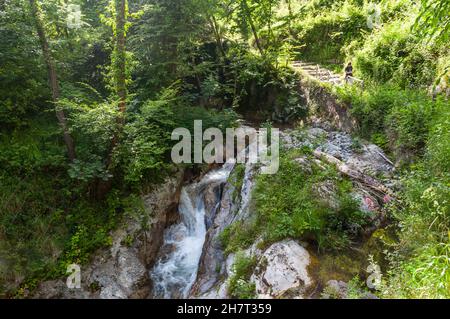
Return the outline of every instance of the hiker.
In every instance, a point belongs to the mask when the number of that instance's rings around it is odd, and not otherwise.
[[[345,75],[346,81],[349,77],[353,77],[353,67],[351,62],[349,62],[349,63],[345,69]]]

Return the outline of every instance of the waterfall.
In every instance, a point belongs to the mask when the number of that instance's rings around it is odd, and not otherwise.
[[[182,189],[179,207],[179,213],[181,217],[181,221],[166,230],[164,236],[164,243],[161,249],[162,255],[150,273],[150,276],[153,282],[153,298],[186,298],[197,276],[199,262],[202,254],[206,233],[204,195],[203,193],[207,186],[213,183],[225,183],[234,167],[234,163],[227,163],[219,169],[212,171],[207,174],[197,183],[190,184]]]

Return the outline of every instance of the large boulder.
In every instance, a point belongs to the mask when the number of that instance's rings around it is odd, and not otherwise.
[[[255,284],[258,298],[302,298],[304,295],[313,284],[313,280],[308,273],[308,267],[311,262],[310,255],[307,250],[295,241],[291,240],[275,243],[263,253],[251,279]]]

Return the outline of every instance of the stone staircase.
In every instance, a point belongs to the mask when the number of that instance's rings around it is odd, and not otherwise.
[[[346,78],[342,75],[337,74],[327,69],[326,69],[315,63],[296,61],[292,62],[292,68],[301,70],[310,76],[321,82],[325,83],[329,83],[333,85],[340,86],[344,84],[348,84],[352,85],[355,84],[359,84],[362,88],[364,85],[363,81],[353,77]]]

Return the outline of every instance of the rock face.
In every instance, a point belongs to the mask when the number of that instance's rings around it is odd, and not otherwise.
[[[327,130],[320,127],[313,127],[300,132],[288,130],[282,132],[280,136],[285,147],[289,149],[296,148],[300,148],[304,146],[326,153],[342,161],[351,168],[372,175],[376,175],[380,174],[388,176],[392,174],[394,170],[394,165],[378,146],[353,139],[349,133],[338,131],[334,131],[327,128]]]
[[[358,127],[356,120],[352,117],[348,111],[349,107],[338,101],[335,95],[331,93],[329,89],[323,86],[319,83],[313,80],[308,79],[304,77],[300,86],[300,93],[305,99],[308,108],[314,110],[314,112],[319,117],[321,121],[327,121],[340,130],[347,132],[351,132]]]
[[[209,229],[213,225],[216,215],[218,211],[223,190],[223,185],[220,183],[212,183],[205,189],[204,193],[205,215],[206,228]]]
[[[177,210],[180,192],[183,180],[183,172],[179,171],[171,178],[167,180],[153,192],[143,197],[145,208],[144,216],[135,216],[128,218],[124,225],[112,234],[113,244],[109,249],[104,249],[98,252],[90,264],[81,268],[81,289],[68,289],[65,280],[55,280],[41,283],[32,296],[34,298],[85,299],[83,298],[110,299],[145,298],[149,295],[151,286],[148,271],[154,262],[162,243],[164,230],[177,220]],[[128,246],[129,238],[134,238],[133,243]]]
[[[234,187],[228,183],[224,188],[220,205],[208,230],[206,236],[202,256],[201,258],[197,275],[197,279],[192,288],[191,292],[191,296],[201,296],[207,294],[209,290],[213,288],[218,282],[220,277],[223,276],[225,269],[222,267],[225,261],[225,257],[219,237],[225,228],[233,222],[234,215],[232,212],[235,208],[232,198]]]
[[[313,281],[308,272],[307,268],[310,264],[311,260],[308,251],[293,240],[289,240],[274,244],[263,253],[251,279],[255,283],[257,293],[259,298],[271,298],[292,297],[296,298],[300,297],[312,286]]]
[[[369,292],[358,289],[353,288],[355,296],[351,296],[349,292],[349,284],[345,282],[335,280],[331,280],[327,282],[326,286],[322,295],[322,299],[348,299],[352,298],[365,299],[378,299],[377,296]]]
[[[198,270],[197,279],[192,288],[190,293],[191,297],[212,298],[226,298],[226,286],[225,279],[229,276],[232,263],[225,255],[223,249],[220,239],[220,235],[226,227],[237,221],[247,218],[251,212],[249,206],[251,203],[251,194],[254,184],[254,178],[257,173],[257,168],[253,165],[246,165],[244,178],[241,190],[235,188],[232,183],[228,183],[224,186],[220,200],[219,206],[206,235],[203,251]]]

